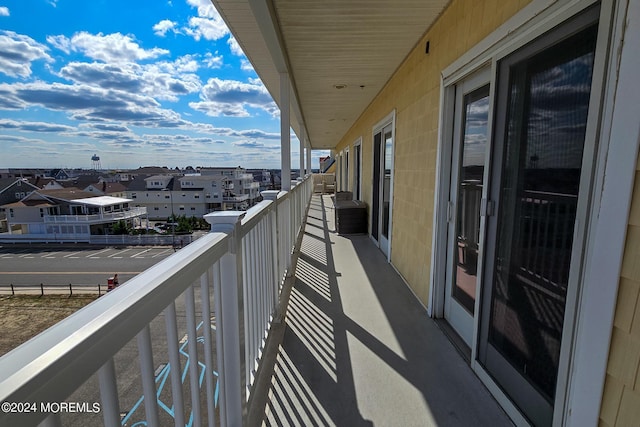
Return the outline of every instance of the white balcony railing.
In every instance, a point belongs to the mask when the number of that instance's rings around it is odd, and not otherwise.
[[[90,223],[98,223],[108,221],[114,221],[139,217],[147,214],[147,210],[146,207],[136,207],[125,211],[86,215],[46,215],[43,220],[47,223],[81,223],[85,224]]]
[[[68,417],[90,417],[86,414],[70,414],[55,410],[60,402],[85,402],[93,395],[99,402],[99,412],[90,421],[74,419],[68,422],[74,425],[186,425],[208,425],[239,426],[243,424],[242,413],[251,389],[265,340],[276,312],[283,280],[291,271],[291,255],[301,231],[312,189],[310,178],[287,192],[267,192],[265,200],[246,212],[215,212],[204,216],[212,225],[212,231],[49,329],[0,358],[0,402],[33,403],[36,411],[0,411],[0,426],[59,426],[68,421]],[[128,411],[120,406],[134,402],[130,390],[139,390],[141,397]],[[160,389],[170,382],[172,391]],[[177,317],[176,308],[187,314]]]
[[[223,201],[228,202],[241,202],[246,201],[249,199],[249,195],[241,194],[242,195],[229,196],[225,196],[223,197]]]

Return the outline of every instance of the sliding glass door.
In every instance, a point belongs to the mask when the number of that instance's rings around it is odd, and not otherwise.
[[[576,221],[580,215],[578,202],[584,188],[583,165],[592,162],[593,153],[585,154],[584,150],[596,43],[598,10],[592,9],[503,60],[499,65],[494,150],[491,184],[491,198],[495,203],[497,212],[488,219],[486,261],[478,359],[493,378],[534,425],[551,425],[565,320],[568,287],[579,282],[571,279],[578,272],[581,247],[574,240]]]

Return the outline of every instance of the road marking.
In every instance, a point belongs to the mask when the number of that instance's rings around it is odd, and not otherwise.
[[[167,249],[163,250],[164,251],[158,253],[158,254],[152,256],[152,258],[154,258],[169,251],[169,249]]]
[[[151,248],[144,250],[141,252],[135,254],[130,257],[133,258],[138,257],[138,256],[143,254],[149,251],[154,248]]]
[[[63,256],[63,258],[69,258],[67,257],[75,258],[79,258],[77,257],[73,257],[73,255],[75,255],[81,252],[82,251],[77,251],[79,252],[74,252]]]
[[[107,256],[107,258],[122,258],[121,256],[117,256],[115,255],[120,255],[127,251],[129,251],[132,249],[124,249],[119,251],[118,251],[111,255]]]
[[[96,253],[91,254],[87,255],[87,258],[93,258],[94,256],[104,252],[106,252],[110,250],[110,248],[106,248],[108,249],[105,249],[101,251],[99,251]]]

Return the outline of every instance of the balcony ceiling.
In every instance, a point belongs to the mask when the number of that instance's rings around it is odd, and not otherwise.
[[[306,125],[308,138],[313,149],[333,149],[368,105],[380,91],[403,60],[446,6],[448,0],[246,0],[212,0],[276,102],[280,105],[280,73],[289,71],[292,81],[292,95],[291,120],[293,129],[300,138],[301,123]],[[338,90],[335,85],[346,85]]]

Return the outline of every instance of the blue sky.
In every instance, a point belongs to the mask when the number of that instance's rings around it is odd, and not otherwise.
[[[147,165],[166,166],[231,166],[280,168],[279,110],[209,0],[0,0],[0,167],[41,167],[90,168],[93,154],[100,156],[102,168],[134,168]],[[299,141],[292,137],[292,168],[299,165]],[[317,167],[316,157],[325,153],[315,152],[312,166]]]

